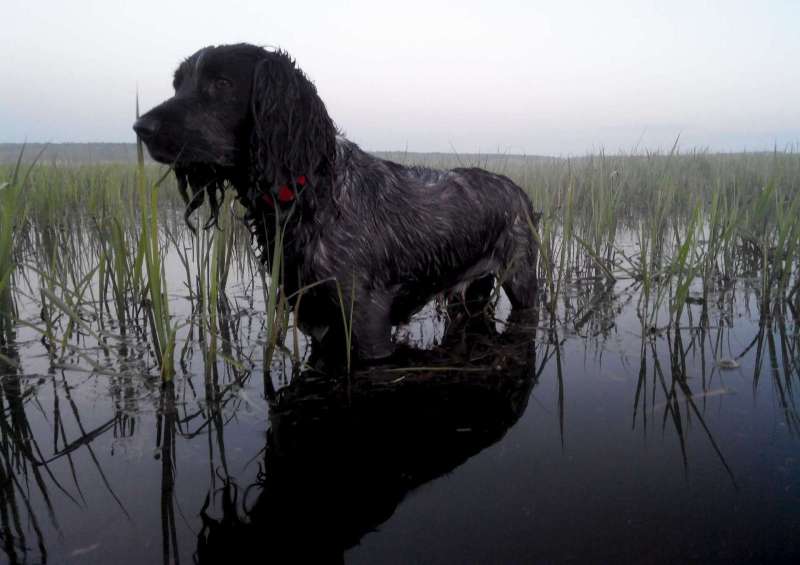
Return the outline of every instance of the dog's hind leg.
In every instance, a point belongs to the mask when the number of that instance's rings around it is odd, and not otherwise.
[[[352,335],[358,357],[363,360],[374,360],[383,359],[392,355],[394,348],[391,336],[391,298],[382,294],[374,292],[356,295],[356,301],[353,309],[352,330]]]
[[[532,267],[525,265],[514,270],[502,285],[511,303],[513,308],[517,309],[521,308],[526,309],[534,307],[536,303],[537,279],[535,266]]]
[[[503,278],[502,285],[514,309],[526,309],[534,307],[536,302],[536,293],[538,285],[537,270],[537,244],[531,232],[532,226],[528,225],[518,224],[513,227],[514,249],[507,266],[508,271]]]

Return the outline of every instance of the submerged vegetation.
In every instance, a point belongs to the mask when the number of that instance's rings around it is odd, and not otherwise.
[[[280,236],[263,265],[241,220],[244,215],[229,190],[215,227],[193,231],[183,221],[184,203],[168,170],[149,163],[77,165],[49,163],[45,155],[38,163],[0,166],[0,429],[0,525],[5,552],[13,563],[33,545],[46,557],[42,508],[58,530],[52,500],[56,491],[77,504],[86,504],[73,461],[76,451],[86,449],[106,491],[126,514],[125,506],[91,447],[95,439],[112,432],[116,441],[133,435],[139,409],[148,403],[157,414],[156,457],[163,467],[161,507],[164,561],[177,560],[175,489],[176,444],[205,434],[208,443],[210,491],[230,478],[223,429],[238,415],[255,407],[262,411],[304,371],[310,371],[308,339],[297,329],[286,297],[277,291],[281,275]],[[735,484],[735,474],[705,418],[707,399],[729,393],[720,375],[749,360],[753,391],[768,370],[785,425],[795,433],[800,432],[792,391],[800,382],[800,153],[719,154],[671,152],[628,155],[596,155],[572,159],[435,156],[389,155],[396,160],[439,167],[481,166],[509,176],[525,189],[542,215],[538,225],[540,291],[539,314],[518,357],[532,344],[536,351],[535,377],[554,374],[559,428],[565,442],[567,349],[600,350],[616,334],[639,354],[625,369],[633,377],[633,426],[647,429],[658,413],[662,428],[673,427],[687,468],[689,424],[699,423],[699,432]],[[90,376],[107,381],[111,418],[105,422],[86,416],[74,397],[73,380]],[[431,329],[424,323],[397,330],[397,337],[428,349],[442,340],[446,322]],[[755,320],[749,342],[737,347],[731,337],[743,312]],[[50,386],[47,424],[34,424],[41,407],[38,398]],[[400,382],[410,367],[390,369],[390,383]],[[505,322],[502,293],[496,293],[498,326]],[[27,538],[19,516],[21,507],[33,527]],[[346,335],[353,313],[341,308]],[[447,371],[454,368],[423,366],[416,371]],[[490,367],[507,366],[498,352]],[[30,494],[34,483],[42,497]]]

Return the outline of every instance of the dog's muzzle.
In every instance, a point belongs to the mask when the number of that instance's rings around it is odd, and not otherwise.
[[[136,120],[133,126],[133,128],[137,135],[144,141],[152,139],[158,132],[161,126],[161,121],[152,116],[144,115]]]

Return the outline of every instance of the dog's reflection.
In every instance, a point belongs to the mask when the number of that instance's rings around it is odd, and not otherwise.
[[[502,335],[489,331],[447,332],[461,342],[455,349],[450,344],[434,352],[410,351],[405,355],[406,367],[372,369],[346,380],[304,375],[280,391],[278,399],[272,404],[263,467],[258,483],[239,494],[230,483],[223,490],[222,516],[210,517],[203,511],[204,526],[198,540],[196,559],[200,563],[272,561],[314,563],[342,562],[344,552],[388,519],[408,492],[458,467],[472,456],[501,439],[524,411],[535,380],[534,320],[529,316],[521,326],[515,320]]]

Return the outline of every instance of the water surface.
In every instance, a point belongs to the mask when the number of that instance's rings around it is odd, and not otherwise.
[[[588,284],[569,288],[554,315],[547,308],[511,318],[501,302],[496,322],[453,329],[432,305],[397,335],[409,345],[393,364],[359,370],[350,376],[292,363],[294,339],[264,368],[265,332],[260,289],[249,284],[231,283],[224,335],[215,352],[199,345],[196,327],[186,324],[179,333],[179,376],[166,388],[147,368],[152,355],[146,333],[129,331],[123,340],[113,319],[91,322],[107,334],[74,332],[71,358],[52,359],[39,332],[20,323],[13,341],[3,348],[0,431],[0,560],[12,563],[264,562],[428,563],[633,562],[797,562],[800,551],[800,455],[794,393],[798,386],[798,319],[791,306],[760,311],[757,290],[743,279],[702,303],[691,304],[687,325],[650,328],[636,316],[640,289],[631,281],[619,281],[611,290]],[[176,282],[172,311],[188,317],[189,303]],[[36,300],[18,300],[23,320],[40,318]],[[304,338],[297,336],[298,355],[308,361]]]

